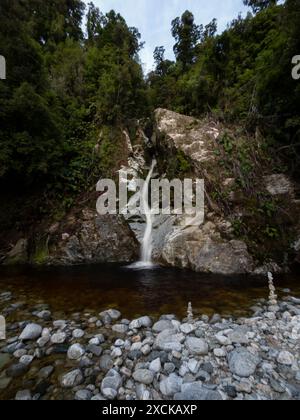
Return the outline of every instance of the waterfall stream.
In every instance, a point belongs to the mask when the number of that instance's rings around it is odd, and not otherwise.
[[[153,241],[152,240],[153,220],[151,211],[151,207],[149,205],[149,187],[155,166],[157,161],[153,160],[151,166],[151,167],[145,182],[141,193],[141,197],[142,203],[141,203],[146,219],[146,227],[144,235],[142,242],[141,253],[141,263],[146,264],[151,264],[152,258]]]

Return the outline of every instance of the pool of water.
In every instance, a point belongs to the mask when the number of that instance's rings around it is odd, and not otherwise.
[[[52,310],[66,315],[76,312],[87,311],[101,311],[108,308],[118,308],[122,313],[124,317],[131,318],[144,314],[155,315],[173,313],[180,317],[185,316],[188,302],[192,302],[193,308],[196,315],[218,313],[224,315],[246,315],[256,299],[268,297],[267,279],[248,276],[233,276],[227,277],[196,273],[186,270],[158,267],[129,267],[117,265],[98,265],[96,266],[82,266],[67,268],[0,267],[0,292],[9,291],[13,292],[17,299],[33,305],[40,303],[46,303],[50,305]],[[294,296],[300,296],[300,274],[294,274],[274,279],[280,295],[286,293],[283,288],[289,288]]]

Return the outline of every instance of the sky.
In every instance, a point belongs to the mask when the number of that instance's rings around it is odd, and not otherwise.
[[[243,0],[93,0],[94,3],[104,14],[112,9],[121,14],[126,20],[128,25],[137,27],[142,35],[142,39],[145,43],[143,50],[139,53],[146,73],[153,68],[153,52],[156,46],[163,45],[166,49],[166,58],[174,59],[173,50],[174,40],[171,34],[171,21],[178,16],[181,16],[185,10],[189,10],[193,12],[196,23],[206,25],[215,17],[218,21],[218,31],[221,32],[231,20],[237,17],[241,11],[244,15],[247,10],[243,4]],[[86,4],[90,1],[86,0]]]

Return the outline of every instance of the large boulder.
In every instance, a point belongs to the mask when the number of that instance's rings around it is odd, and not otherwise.
[[[206,272],[225,275],[248,273],[252,272],[254,268],[254,262],[248,251],[246,244],[242,241],[232,240],[224,240],[216,230],[216,226],[212,223],[208,223],[202,227],[192,227],[189,229],[178,229],[171,233],[166,240],[162,255],[164,261],[173,266],[177,266],[183,268],[189,268],[198,272]]]
[[[135,260],[138,254],[138,244],[132,232],[121,216],[107,215],[100,216],[94,211],[86,209],[81,212],[81,216],[79,219],[71,218],[64,227],[64,233],[58,241],[50,250],[50,264],[62,264],[67,265],[87,263],[127,262]]]

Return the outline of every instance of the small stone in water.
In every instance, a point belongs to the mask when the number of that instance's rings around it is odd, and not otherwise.
[[[83,330],[79,329],[75,329],[72,334],[73,338],[78,339],[82,338],[85,334],[85,332]]]
[[[75,342],[68,350],[68,351],[67,355],[70,360],[77,360],[81,358],[85,353],[85,351],[83,347],[80,344],[76,343]]]
[[[66,340],[66,334],[62,332],[58,332],[58,333],[53,334],[51,338],[51,342],[54,344],[63,344]]]
[[[22,332],[19,338],[21,341],[25,341],[34,340],[40,337],[42,333],[42,328],[40,325],[31,323],[27,325]]]
[[[16,395],[15,400],[20,401],[28,401],[32,400],[32,398],[30,390],[21,390],[23,391],[18,391]]]

